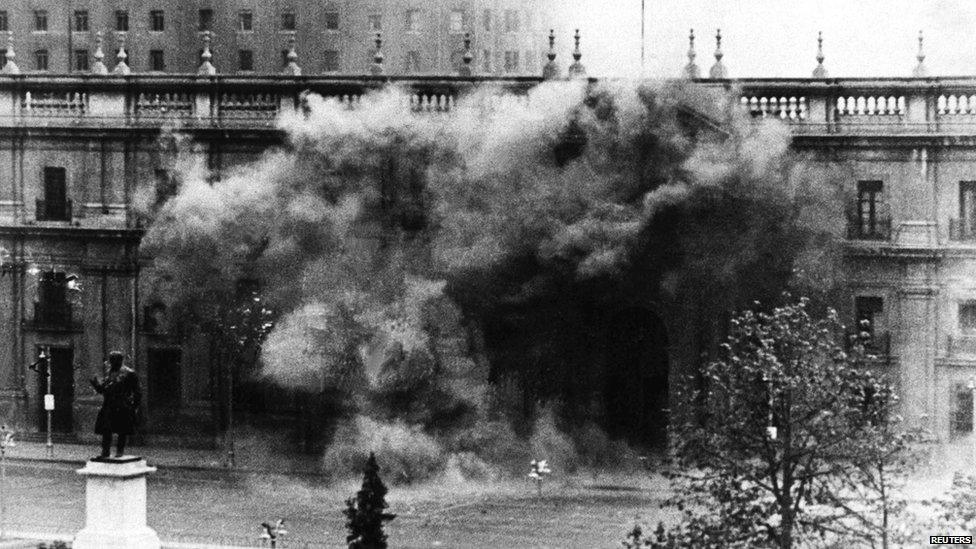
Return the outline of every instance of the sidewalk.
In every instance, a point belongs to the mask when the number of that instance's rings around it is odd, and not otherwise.
[[[137,446],[130,449],[127,453],[144,457],[149,465],[163,469],[206,470],[220,470],[242,472],[260,472],[292,475],[315,476],[322,475],[317,455],[294,454],[270,456],[263,452],[249,452],[247,448],[239,448],[235,454],[235,468],[228,468],[226,454],[221,450],[208,450],[169,448],[150,446]],[[62,443],[54,443],[51,456],[44,442],[17,441],[14,446],[6,448],[6,459],[15,462],[30,462],[34,461],[69,464],[81,467],[89,459],[97,455],[100,449],[94,444]]]

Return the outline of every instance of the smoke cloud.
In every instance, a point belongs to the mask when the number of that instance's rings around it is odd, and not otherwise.
[[[160,277],[173,281],[172,307],[192,319],[208,318],[233,296],[240,279],[259,280],[261,298],[278,314],[252,375],[342,403],[333,413],[328,463],[344,463],[378,445],[396,457],[405,480],[430,475],[446,466],[484,473],[505,466],[500,447],[515,461],[536,457],[590,464],[605,459],[608,440],[595,424],[620,423],[611,401],[629,398],[607,384],[608,375],[626,375],[613,342],[621,313],[640,309],[664,327],[656,348],[685,343],[705,319],[719,317],[742,303],[779,294],[784,288],[827,289],[835,286],[836,240],[843,196],[833,174],[788,152],[789,133],[777,123],[755,124],[737,110],[734,98],[677,83],[547,82],[516,98],[486,87],[460,99],[451,114],[410,113],[407,95],[394,87],[364,96],[356,108],[311,95],[305,112],[286,116],[279,122],[289,137],[288,145],[211,183],[197,164],[182,170],[180,192],[159,209],[144,241]],[[667,373],[649,379],[646,394],[667,394]],[[624,428],[660,428],[625,421]]]

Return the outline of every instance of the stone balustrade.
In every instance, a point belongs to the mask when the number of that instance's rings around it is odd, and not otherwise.
[[[522,97],[542,79],[531,77],[509,78],[431,78],[256,76],[133,75],[125,76],[52,75],[21,74],[17,75],[0,75],[0,127],[67,126],[124,127],[158,127],[171,123],[187,128],[224,127],[256,128],[272,127],[279,114],[301,108],[305,96],[309,93],[318,94],[354,108],[367,92],[392,84],[404,89],[410,103],[404,107],[415,112],[433,113],[453,111],[459,97],[480,85],[494,86],[507,95]]]

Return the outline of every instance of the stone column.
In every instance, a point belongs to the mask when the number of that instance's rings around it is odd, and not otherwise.
[[[89,460],[84,468],[76,472],[86,477],[86,525],[75,537],[72,543],[73,549],[159,549],[161,545],[157,533],[146,524],[146,476],[157,469],[149,466],[144,459],[132,455],[118,458],[107,458],[103,460]]]
[[[933,390],[935,385],[934,350],[935,303],[936,289],[928,287],[911,287],[901,289],[899,293],[900,316],[897,333],[898,339],[892,342],[893,349],[897,355],[900,369],[900,392],[902,413],[910,427],[922,428],[931,430],[935,427],[934,416],[935,407]]]

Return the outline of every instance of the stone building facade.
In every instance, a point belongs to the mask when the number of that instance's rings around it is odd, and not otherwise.
[[[224,74],[278,73],[284,66],[290,39],[294,38],[306,74],[364,74],[375,53],[375,33],[383,33],[388,74],[454,74],[460,66],[465,32],[472,36],[476,75],[537,75],[542,69],[546,35],[564,7],[553,0],[453,0],[449,2],[423,2],[415,0],[332,0],[328,1],[280,0],[259,3],[252,0],[9,0],[0,5],[0,32],[11,32],[17,39],[15,43],[23,72],[88,72],[96,45],[96,32],[104,33],[104,49],[112,58],[123,40],[133,72],[195,73],[200,63],[201,32],[211,31],[213,63]]]
[[[147,284],[138,250],[143,229],[138,207],[140,183],[152,182],[157,199],[170,192],[176,154],[170,129],[176,127],[216,177],[227,168],[254,159],[284,138],[272,122],[282,111],[298,108],[306,90],[348,101],[393,79],[412,94],[411,108],[420,111],[447,111],[456,97],[487,81],[518,95],[541,81],[542,77],[389,77],[386,62],[373,65],[365,44],[341,69],[349,74],[380,73],[370,77],[309,75],[301,55],[289,56],[306,74],[281,74],[277,61],[265,60],[248,74],[225,74],[217,44],[214,67],[200,74],[143,74],[135,60],[130,75],[116,69],[126,58],[92,50],[88,72],[61,75],[21,70],[21,50],[7,58],[0,80],[0,310],[5,328],[0,353],[0,412],[43,432],[45,379],[32,369],[42,349],[51,356],[56,433],[86,434],[99,402],[85,384],[111,349],[123,349],[134,358],[146,389],[150,433],[172,432],[174,425],[212,425],[216,399],[214,371],[194,349],[202,343],[167,333],[157,288]],[[852,198],[845,250],[852,273],[847,319],[870,319],[880,363],[900,385],[905,417],[945,439],[972,431],[976,361],[976,78],[926,78],[921,61],[912,78],[830,79],[823,70],[810,79],[730,79],[719,62],[703,80],[692,62],[687,69],[698,85],[733,90],[742,96],[742,108],[758,120],[775,118],[790,127],[794,147],[822,164],[845,169]],[[166,40],[183,73],[197,72],[201,66],[186,40],[199,38],[196,27]],[[279,51],[277,31],[264,38],[274,43],[260,51]],[[133,44],[132,58],[149,45]],[[215,45],[229,31],[216,29]],[[226,2],[227,9],[241,10],[239,2]],[[110,17],[105,2],[98,17]],[[320,43],[314,36],[298,43]]]

